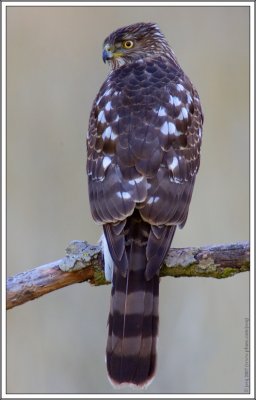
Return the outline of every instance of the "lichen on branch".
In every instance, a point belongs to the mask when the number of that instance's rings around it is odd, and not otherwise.
[[[7,301],[6,308],[10,309],[58,289],[76,283],[87,281],[91,284],[96,286],[108,284],[104,276],[103,267],[103,261],[100,246],[91,245],[84,241],[72,241],[67,248],[65,257],[56,261],[32,269],[18,274],[7,279]],[[229,277],[241,272],[249,271],[250,267],[250,250],[248,242],[239,242],[237,243],[211,246],[170,249],[160,271],[160,277],[209,277],[221,279]],[[72,272],[62,272],[66,270]]]

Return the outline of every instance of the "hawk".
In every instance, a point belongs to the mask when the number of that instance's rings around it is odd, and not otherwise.
[[[116,30],[105,39],[103,46],[103,61],[109,63],[111,70],[107,78],[101,87],[92,107],[87,140],[87,169],[91,212],[95,221],[103,226],[104,235],[102,239],[106,278],[112,281],[111,303],[108,324],[108,335],[106,353],[106,360],[109,379],[113,385],[126,384],[144,388],[154,377],[156,365],[156,346],[158,327],[159,270],[170,246],[177,226],[182,228],[186,221],[196,175],[199,169],[203,116],[197,91],[183,71],[167,41],[157,25],[153,23],[137,23]]]

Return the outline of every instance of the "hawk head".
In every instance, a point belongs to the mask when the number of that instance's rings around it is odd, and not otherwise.
[[[103,46],[103,60],[104,62],[108,61],[113,70],[127,63],[136,61],[143,58],[161,54],[165,55],[171,51],[169,46],[164,36],[157,25],[154,23],[138,23],[118,29],[109,35],[105,40]]]

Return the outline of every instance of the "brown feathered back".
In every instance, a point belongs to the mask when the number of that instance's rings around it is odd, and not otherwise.
[[[111,34],[104,42],[104,58],[108,59],[113,69],[101,88],[94,102],[90,118],[88,139],[87,143],[88,155],[87,167],[91,210],[95,220],[103,224],[104,232],[108,247],[114,266],[111,308],[109,318],[109,334],[107,346],[107,366],[110,379],[116,384],[128,383],[143,386],[151,379],[155,371],[156,353],[156,337],[158,330],[158,301],[159,269],[170,246],[177,225],[182,227],[186,221],[196,174],[199,168],[201,139],[203,118],[198,94],[178,63],[157,25],[144,23],[122,28]],[[127,39],[132,43],[132,49],[125,49]]]

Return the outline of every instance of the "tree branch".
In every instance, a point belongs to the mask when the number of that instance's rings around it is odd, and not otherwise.
[[[96,286],[110,283],[105,280],[102,265],[102,257],[100,247],[91,245],[86,242],[78,241],[71,242],[66,250],[66,256],[62,259],[32,269],[18,274],[7,279],[7,310],[39,297],[50,292],[72,284],[87,281]],[[249,271],[250,267],[250,251],[248,242],[240,242],[232,244],[212,246],[175,249],[170,249],[160,272],[160,276],[187,277],[203,277],[224,278],[232,276],[240,272]],[[72,272],[62,272],[71,268]]]

